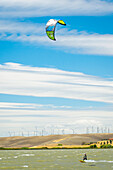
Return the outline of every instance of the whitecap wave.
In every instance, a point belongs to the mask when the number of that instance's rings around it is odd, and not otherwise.
[[[17,158],[17,156],[14,156],[14,158]]]
[[[102,162],[113,163],[113,161],[101,160],[96,161],[94,160],[85,160],[85,162],[89,162],[93,163],[94,161],[94,163],[98,162]]]
[[[26,167],[27,169],[28,165],[24,165],[24,166],[21,167]]]
[[[34,156],[34,154],[23,154],[20,156]]]

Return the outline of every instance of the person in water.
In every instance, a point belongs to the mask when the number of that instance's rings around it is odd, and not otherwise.
[[[87,160],[87,156],[88,155],[84,154],[83,160]]]

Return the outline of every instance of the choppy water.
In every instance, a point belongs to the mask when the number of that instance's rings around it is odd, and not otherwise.
[[[99,150],[89,149],[68,149],[64,150],[18,150],[6,151],[8,150],[2,151],[1,149],[0,154],[0,170],[2,169],[9,170],[25,170],[23,169],[30,170],[63,170],[61,169],[68,170],[109,170],[113,169],[113,149],[103,149]],[[81,160],[84,154],[85,153],[86,153],[88,157],[88,161],[85,163],[80,163],[79,160]]]

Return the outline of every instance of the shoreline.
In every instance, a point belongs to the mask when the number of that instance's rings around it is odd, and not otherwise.
[[[14,147],[0,147],[0,150],[40,150],[47,149],[45,150],[58,149],[90,149],[90,145],[85,145],[87,146],[83,145],[77,146],[79,145],[72,146],[68,145],[70,146],[65,145],[67,146],[63,145],[64,146],[58,146],[54,145],[56,146],[41,146],[27,147],[19,147],[21,148],[16,147],[12,148]]]
[[[50,147],[45,146],[39,147],[29,147],[15,148],[17,147],[13,148],[11,148],[5,147],[7,148],[1,147],[0,146],[0,150],[51,150],[56,149],[54,150],[59,149],[57,150],[65,149],[63,150],[68,149],[113,149],[113,147],[107,148],[108,147],[104,148],[99,147],[93,148],[89,146],[91,145],[87,146],[84,146],[80,145],[82,146],[77,147],[79,146],[70,147],[66,147],[64,146],[60,147],[56,146],[57,147],[52,147],[48,146]]]

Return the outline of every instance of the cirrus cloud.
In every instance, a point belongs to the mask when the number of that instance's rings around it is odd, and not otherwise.
[[[48,68],[43,68],[27,66],[15,63],[6,63],[2,65],[0,65],[0,93],[5,94],[23,95],[27,96],[46,97],[53,97],[64,98],[81,100],[92,101],[104,102],[109,103],[113,103],[113,81],[110,79],[102,78],[81,73],[75,72],[70,72],[56,69]]]
[[[113,43],[113,36],[112,34],[108,34],[88,33],[84,31],[80,32],[74,29],[69,31],[70,30],[66,29],[57,30],[57,41],[55,42],[51,41],[46,37],[45,28],[44,24],[39,24],[17,22],[6,20],[0,20],[0,26],[1,24],[0,31],[0,40],[11,41],[17,41],[25,43],[29,43],[33,45],[50,46],[54,47],[55,49],[56,47],[60,50],[63,50],[68,52],[82,54],[102,55],[104,55],[113,56],[113,47],[112,49]]]
[[[90,16],[105,15],[112,14],[113,12],[113,3],[112,1],[98,0],[65,0],[59,1],[61,0],[54,1],[50,0],[46,1],[42,0],[9,0],[1,0],[0,3],[0,10],[1,8],[0,15],[2,17],[30,17],[49,16],[72,16],[81,15]]]

